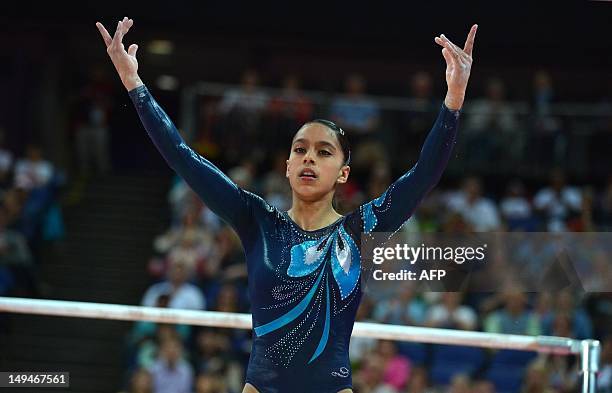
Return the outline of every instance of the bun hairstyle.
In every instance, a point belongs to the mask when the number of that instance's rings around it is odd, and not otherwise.
[[[329,120],[323,119],[316,119],[309,122],[310,123],[316,123],[321,124],[327,127],[332,130],[335,134],[342,150],[345,159],[344,161],[344,165],[349,165],[351,158],[351,153],[350,144],[347,136],[346,135],[345,131],[333,122]]]

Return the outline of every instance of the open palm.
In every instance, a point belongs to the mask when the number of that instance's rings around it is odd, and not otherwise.
[[[96,25],[102,36],[107,48],[107,52],[111,59],[120,77],[126,88],[135,87],[130,85],[136,84],[139,79],[137,75],[138,63],[136,56],[138,45],[134,44],[130,45],[127,51],[126,51],[122,42],[124,36],[133,25],[133,20],[124,16],[124,19],[118,22],[117,28],[112,38],[105,27],[98,21]]]

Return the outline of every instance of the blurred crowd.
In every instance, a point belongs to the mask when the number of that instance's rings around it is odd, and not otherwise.
[[[43,249],[64,237],[64,228],[62,214],[58,196],[59,191],[65,183],[65,177],[62,171],[56,169],[51,162],[45,159],[41,146],[37,144],[28,145],[23,156],[19,156],[4,145],[5,133],[0,127],[0,296],[39,296],[44,292],[43,283],[38,279],[39,269],[43,255]]]
[[[457,154],[469,170],[457,184],[437,187],[423,202],[402,231],[456,233],[509,231],[520,232],[608,232],[612,227],[612,175],[605,178],[602,185],[574,184],[566,174],[572,123],[549,112],[554,95],[550,76],[543,71],[534,75],[534,95],[531,116],[519,116],[504,98],[504,84],[495,78],[486,85],[486,96],[466,104]],[[380,195],[391,183],[398,171],[396,159],[404,161],[404,170],[416,161],[422,142],[437,114],[442,101],[433,95],[431,76],[423,71],[413,78],[412,110],[386,115],[374,97],[365,94],[365,77],[355,74],[347,76],[346,93],[331,100],[324,109],[301,91],[298,77],[288,76],[275,96],[259,88],[257,73],[247,71],[240,86],[229,90],[221,97],[203,100],[192,146],[221,167],[241,187],[259,194],[278,209],[289,209],[292,194],[285,176],[285,162],[291,137],[304,122],[317,116],[331,119],[347,130],[353,145],[354,158],[350,181],[337,191],[336,206],[343,214]],[[482,331],[495,333],[564,336],[578,339],[595,338],[602,340],[602,367],[598,376],[600,392],[612,392],[612,339],[609,322],[612,300],[606,292],[612,280],[612,269],[604,257],[599,289],[585,295],[571,290],[527,292],[512,287],[482,296],[459,292],[423,292],[406,283],[389,285],[389,291],[365,296],[358,313],[358,321]],[[573,392],[580,386],[577,358],[524,352],[353,338],[350,351],[356,393],[469,392]],[[152,284],[142,296],[141,305],[172,308],[234,312],[249,312],[245,258],[237,234],[206,207],[185,182],[176,176],[168,193],[171,216],[168,229],[153,241],[153,254],[146,268]],[[244,330],[166,325],[141,322],[134,325],[125,345],[129,365],[125,383],[127,392],[241,393],[250,349],[251,333]],[[554,167],[547,180],[531,187],[518,178],[508,181],[500,192],[491,191],[480,174],[523,156],[528,152],[530,164]],[[589,126],[609,134],[612,130],[611,119],[596,118]],[[401,129],[389,145],[380,129]],[[529,132],[518,131],[529,122]]]

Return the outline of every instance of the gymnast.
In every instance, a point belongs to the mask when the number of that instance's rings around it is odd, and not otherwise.
[[[126,89],[149,136],[170,167],[184,179],[212,211],[232,226],[239,236],[247,257],[248,289],[252,307],[253,341],[243,393],[352,393],[352,375],[348,352],[350,338],[367,273],[362,264],[360,252],[361,235],[375,232],[396,232],[413,213],[420,202],[438,182],[447,164],[456,140],[458,122],[472,65],[472,52],[477,25],[472,26],[462,50],[443,35],[435,37],[446,63],[447,93],[437,118],[423,145],[418,161],[411,169],[390,185],[382,195],[344,216],[336,212],[332,203],[336,186],[347,181],[350,171],[350,149],[346,133],[333,122],[319,119],[304,124],[294,135],[286,165],[286,175],[292,190],[292,207],[287,211],[280,211],[256,195],[239,187],[212,163],[192,150],[181,137],[173,123],[156,101],[138,76],[137,45],[132,43],[126,51],[121,41],[134,23],[127,17],[120,21],[112,37],[100,22],[96,24],[106,45],[108,53]]]

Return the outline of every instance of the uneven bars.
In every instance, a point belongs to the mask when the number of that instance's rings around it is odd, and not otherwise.
[[[227,328],[252,329],[251,314],[186,310],[84,302],[0,297],[0,312],[114,320],[138,321],[220,327]],[[356,322],[353,331],[353,336],[437,344],[464,345],[479,347],[533,351],[565,355],[581,353],[581,341],[568,338],[551,336],[530,336],[502,334],[446,329],[393,325],[374,323]]]

